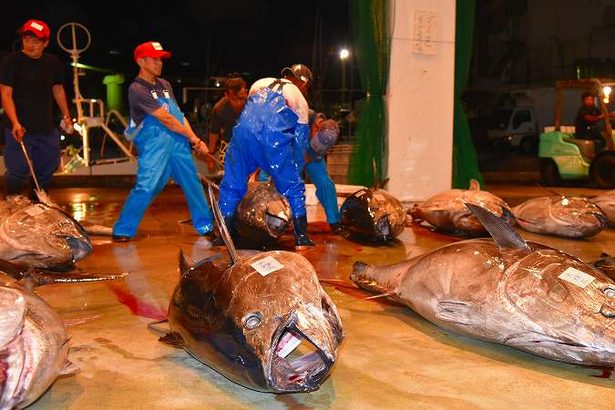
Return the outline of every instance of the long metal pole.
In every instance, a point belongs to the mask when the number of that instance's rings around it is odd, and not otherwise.
[[[36,186],[37,191],[41,191],[41,189],[35,174],[34,170],[33,165],[27,151],[23,141],[20,141],[20,145],[24,154],[25,158],[30,170],[33,179]]]

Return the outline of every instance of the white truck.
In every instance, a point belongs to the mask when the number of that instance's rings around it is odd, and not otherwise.
[[[538,146],[538,136],[544,131],[546,127],[553,126],[555,117],[556,97],[555,87],[544,87],[511,91],[506,93],[503,99],[505,102],[496,109],[490,121],[487,132],[488,139],[495,145],[511,147],[527,154],[535,154]],[[573,125],[576,114],[581,104],[581,95],[584,90],[578,90],[578,98],[567,98],[562,109],[562,124]]]

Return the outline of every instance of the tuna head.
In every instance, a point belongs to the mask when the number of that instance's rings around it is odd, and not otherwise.
[[[0,340],[0,409],[24,408],[41,396],[58,376],[75,372],[76,368],[67,360],[69,339],[61,319],[42,299],[10,278],[0,273]]]
[[[615,226],[615,190],[611,190],[606,192],[591,199],[591,201],[597,205],[606,215],[608,219],[609,226]]]
[[[337,350],[343,338],[342,325],[335,305],[320,285],[313,267],[303,256],[291,252],[271,251],[243,257],[232,266],[202,262],[183,275],[174,295],[169,314],[171,329],[180,335],[183,347],[195,357],[236,383],[258,391],[279,393],[316,391],[329,374],[336,360]]]
[[[234,266],[229,276],[240,275],[246,278],[236,289],[228,308],[235,326],[242,331],[243,336],[259,363],[267,386],[266,390],[277,392],[315,391],[329,374],[336,357],[337,349],[343,337],[342,325],[334,304],[322,288],[311,264],[301,255],[289,252],[266,252],[252,257]]]
[[[372,242],[386,242],[398,236],[405,229],[406,212],[399,200],[386,191],[381,189],[372,188],[368,189],[362,189],[356,192],[345,200],[340,209],[342,227],[352,235],[360,239]]]
[[[4,208],[2,213],[4,217],[0,224],[0,256],[22,266],[31,266],[41,268],[62,268],[70,266],[76,261],[83,259],[92,252],[93,248],[88,236],[79,223],[60,209],[42,204],[23,203],[21,207],[17,202],[9,200],[10,208]]]
[[[288,230],[291,217],[291,213],[289,204],[285,197],[280,194],[275,188],[273,184],[253,183],[237,208],[235,222],[235,227],[241,239],[247,239],[253,247],[255,243],[264,243],[277,240],[283,234]]]
[[[502,284],[503,290],[507,298],[517,311],[529,324],[524,331],[510,336],[505,343],[516,348],[554,359],[577,364],[611,366],[615,365],[615,282],[593,267],[559,251],[548,248],[542,248],[530,253],[505,274],[506,279]]]
[[[607,217],[599,207],[586,198],[580,197],[549,196],[530,199],[514,208],[514,212],[520,226],[529,231],[539,233],[550,234],[565,237],[578,238],[587,237],[595,235],[605,228],[607,224]]]

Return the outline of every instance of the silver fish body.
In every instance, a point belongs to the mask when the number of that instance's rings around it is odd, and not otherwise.
[[[45,392],[58,376],[75,372],[76,368],[68,361],[68,346],[69,338],[62,320],[51,308],[48,304],[26,287],[9,276],[0,272],[0,345],[0,409],[20,409],[29,405]]]
[[[235,230],[237,234],[237,245],[242,247],[259,248],[265,248],[274,246],[276,242],[289,228],[291,219],[291,212],[289,204],[286,198],[278,192],[272,183],[250,183],[248,191],[237,207],[235,214]]]
[[[62,210],[58,208],[41,203],[34,204],[25,197],[17,196],[12,196],[0,202],[0,258],[11,261],[19,266],[52,269],[60,269],[72,266],[75,262],[88,256],[93,250],[91,242],[87,234],[80,224]]]
[[[345,199],[340,209],[342,228],[353,237],[370,242],[387,242],[401,234],[405,228],[406,212],[399,200],[385,190],[372,187],[361,189]]]
[[[597,234],[607,227],[607,216],[599,207],[587,198],[581,197],[569,197],[554,195],[529,199],[513,208],[513,212],[518,224],[524,229],[531,232],[570,238],[578,238],[589,237]]]
[[[468,190],[462,189],[452,189],[439,193],[416,205],[410,211],[413,221],[418,222],[425,221],[437,229],[449,233],[459,235],[482,235],[487,233],[485,228],[465,205],[465,203],[475,204],[487,209],[497,216],[502,217],[510,224],[514,226],[514,220],[511,209],[505,201],[489,192],[477,188]]]
[[[334,303],[322,288],[311,264],[302,256],[293,252],[275,251],[260,253],[240,251],[241,258],[234,264],[220,254],[191,266],[181,256],[180,263],[181,278],[173,294],[168,313],[171,332],[160,340],[182,348],[198,360],[234,382],[254,390],[276,393],[316,391],[332,370],[343,335],[342,325]]]
[[[605,213],[607,217],[607,221],[609,226],[615,227],[615,190],[610,190],[590,199],[595,204]]]
[[[448,245],[400,264],[383,267],[373,267],[359,263],[355,265],[351,279],[360,286],[391,294],[393,298],[405,304],[429,321],[448,330],[482,340],[502,344],[548,358],[576,364],[610,366],[615,365],[615,283],[595,268],[557,250],[531,243],[531,251],[518,250],[502,253],[492,239],[472,239]]]

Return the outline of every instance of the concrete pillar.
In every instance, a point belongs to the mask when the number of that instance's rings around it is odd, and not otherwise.
[[[394,24],[391,48],[390,74],[387,93],[388,111],[388,134],[389,154],[388,161],[389,191],[403,202],[410,202],[423,200],[438,192],[451,188],[452,166],[454,75],[455,39],[455,0],[393,0],[391,14]]]

